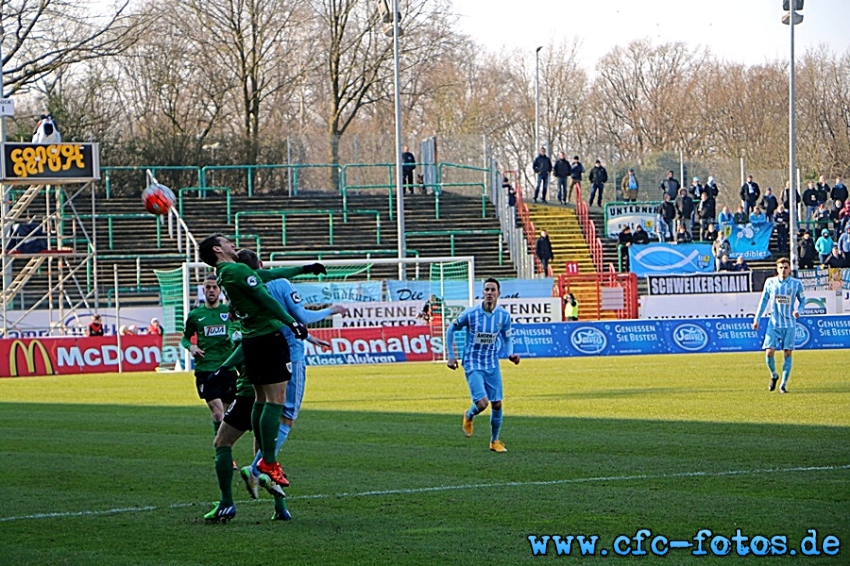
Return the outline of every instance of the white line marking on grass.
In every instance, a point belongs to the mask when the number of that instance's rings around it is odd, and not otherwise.
[[[685,478],[696,477],[714,477],[784,473],[850,470],[850,464],[837,466],[821,466],[744,470],[735,470],[715,472],[700,471],[665,474],[645,474],[614,476],[604,476],[541,481],[505,482],[482,484],[470,484],[356,492],[345,492],[334,494],[318,494],[287,497],[291,500],[323,499],[386,496],[461,490],[501,488],[505,487],[544,486],[589,483]],[[206,503],[181,503],[164,506],[145,506],[120,508],[98,511],[60,512],[8,517],[0,517],[0,523],[15,521],[88,516],[98,516],[175,509],[202,505]],[[254,502],[254,500],[236,501],[240,504]]]

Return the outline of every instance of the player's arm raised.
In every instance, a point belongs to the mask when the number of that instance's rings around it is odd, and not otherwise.
[[[301,266],[288,266],[276,268],[256,270],[258,277],[264,282],[282,278],[289,279],[298,275],[305,274],[328,274],[324,265],[320,263],[314,263]]]

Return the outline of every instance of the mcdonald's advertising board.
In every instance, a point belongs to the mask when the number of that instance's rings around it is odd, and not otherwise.
[[[121,337],[120,351],[115,336],[97,337],[73,337],[0,340],[0,377],[19,377],[89,373],[105,373],[118,371],[120,358],[123,371],[153,371],[171,356],[177,356],[177,349],[173,347],[162,348],[162,335],[132,335]]]

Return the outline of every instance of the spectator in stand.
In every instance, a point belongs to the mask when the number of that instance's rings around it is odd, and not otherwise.
[[[416,167],[416,159],[413,153],[410,151],[408,146],[403,146],[402,160],[403,186],[409,190],[410,194],[414,194],[415,185],[414,184],[414,175]]]
[[[669,194],[664,193],[663,199],[658,208],[658,213],[664,222],[664,226],[666,229],[665,236],[665,240],[669,238],[670,242],[674,240],[674,222],[677,215],[676,207]]]
[[[565,153],[561,150],[558,155],[558,158],[554,165],[553,173],[557,180],[557,199],[560,204],[566,204],[567,186],[568,179],[571,173],[571,166],[568,160],[566,160]],[[544,203],[545,201],[545,194],[544,196]]]
[[[832,228],[836,239],[838,239],[842,233],[841,226],[841,220],[840,215],[844,205],[842,201],[832,201],[831,205],[828,207],[830,220],[832,221]]]
[[[753,179],[753,175],[747,175],[747,181],[741,186],[740,195],[745,214],[748,216],[753,208],[755,207],[761,195],[759,186]]]
[[[633,169],[629,168],[628,173],[623,178],[621,184],[621,188],[623,195],[624,201],[629,202],[636,202],[639,189],[639,184]]]
[[[830,254],[823,262],[823,266],[827,268],[845,268],[845,262],[838,245],[834,245],[832,249]]]
[[[721,229],[727,226],[732,226],[735,222],[733,213],[729,210],[728,206],[724,206],[717,219],[718,220],[718,224]]]
[[[705,235],[709,225],[714,226],[716,212],[715,207],[715,200],[710,197],[708,192],[703,190],[696,212],[700,227],[700,240],[706,241]]]
[[[749,221],[751,224],[759,226],[767,223],[768,222],[766,214],[762,210],[758,205],[756,205],[749,217]]]
[[[721,233],[719,233],[717,238],[712,245],[712,250],[714,254],[716,262],[716,270],[720,271],[721,258],[725,255],[728,261],[728,256],[731,252],[731,246],[726,237]]]
[[[850,197],[850,195],[847,188],[842,181],[842,179],[839,175],[835,180],[835,183],[832,188],[830,192],[830,198],[834,201],[841,201],[842,203],[846,203]]]
[[[692,234],[688,231],[684,225],[680,225],[677,231],[675,240],[677,244],[692,243]]]
[[[817,252],[809,231],[804,231],[798,242],[798,259],[800,269],[813,269],[817,256]]]
[[[789,229],[790,217],[788,212],[783,205],[780,204],[773,216],[774,223],[777,242],[777,251],[780,253],[787,253],[789,250]]]
[[[571,180],[569,186],[567,201],[571,201],[574,187],[578,198],[582,176],[585,171],[585,169],[579,160],[579,155],[574,155],[571,167]]]
[[[750,269],[743,256],[744,255],[740,255],[737,259],[733,266],[733,271],[742,272],[746,271],[750,271]]]
[[[805,207],[805,221],[807,222],[811,221],[814,214],[818,207],[818,196],[814,181],[808,181],[807,186],[802,195],[802,203]]]
[[[850,200],[844,202],[844,206],[838,213],[840,228],[842,233],[844,232],[844,228],[850,223]]]
[[[550,159],[546,154],[546,148],[541,146],[539,154],[535,159],[533,163],[533,171],[538,175],[534,196],[534,202],[536,203],[542,187],[542,199],[545,203],[548,186],[550,172],[552,171],[552,164]]]
[[[821,232],[821,236],[815,241],[815,249],[819,256],[819,260],[821,264],[824,263],[825,259],[830,255],[832,249],[836,242],[832,239],[830,231],[824,228]]]
[[[636,245],[644,245],[649,243],[649,236],[640,223],[636,224],[636,225],[632,235],[632,243]]]
[[[827,207],[826,203],[820,203],[816,209],[812,217],[812,221],[816,224],[813,228],[818,233],[822,232],[824,229],[828,229],[831,219],[830,211]]]
[[[506,191],[507,195],[507,203],[509,207],[515,207],[517,201],[515,188],[511,184],[507,176],[503,176],[503,183],[502,188]]]
[[[578,321],[578,317],[579,305],[573,293],[569,293],[565,302],[564,313],[565,319],[568,321]]]
[[[537,240],[535,247],[535,252],[537,257],[540,261],[542,266],[542,277],[548,277],[549,262],[554,259],[554,256],[548,234],[545,230],[542,230]]]
[[[135,325],[122,325],[119,329],[119,336],[135,335],[139,334],[139,328]]]
[[[826,203],[829,197],[831,190],[830,186],[826,183],[824,175],[820,175],[817,183],[816,184],[816,190],[818,194],[818,204]]]
[[[699,177],[693,177],[692,184],[688,189],[688,190],[692,196],[693,200],[697,201],[697,202],[701,200],[701,196],[705,190],[702,184],[701,186]]]
[[[693,200],[688,194],[687,189],[681,188],[675,203],[677,214],[677,227],[684,227],[688,233],[692,233],[692,225],[695,208]]]
[[[618,235],[618,254],[621,259],[622,272],[630,272],[629,249],[633,242],[633,237],[629,226],[625,226]]]
[[[719,189],[713,176],[709,176],[706,184],[704,187],[705,191],[708,192],[711,199],[716,200],[719,194]]]
[[[588,205],[592,206],[595,197],[598,193],[597,206],[601,207],[603,197],[604,185],[608,180],[607,170],[602,166],[601,161],[597,159],[594,166],[589,173],[589,180],[591,184],[591,191]]]
[[[717,271],[734,271],[735,264],[730,260],[728,254],[723,254],[718,261]]]
[[[659,186],[663,194],[669,195],[671,201],[675,201],[678,196],[681,186],[678,180],[675,178],[672,170],[668,170],[666,179],[661,182]]]
[[[776,197],[772,192],[772,187],[767,187],[761,201],[760,207],[764,212],[768,222],[772,222],[774,213],[778,207],[778,201]]]
[[[747,224],[749,221],[749,217],[743,205],[739,205],[738,209],[733,216],[734,224],[738,225],[743,224]]]
[[[786,181],[785,186],[781,194],[780,200],[787,211],[790,211],[790,198],[792,193],[790,189],[790,183]],[[798,208],[802,201],[800,193],[795,189],[793,193],[795,197],[795,202]]]
[[[163,335],[164,331],[160,323],[157,318],[152,318],[150,323],[147,329],[147,334],[158,335]]]
[[[713,243],[718,239],[719,234],[713,222],[709,222],[707,228],[702,232],[701,239],[704,241]]]
[[[846,266],[850,266],[850,224],[845,229],[841,235],[838,240],[838,247],[841,254],[844,260]]]
[[[91,320],[86,329],[86,335],[91,337],[92,336],[104,336],[105,332],[101,319],[101,314],[92,314]]]

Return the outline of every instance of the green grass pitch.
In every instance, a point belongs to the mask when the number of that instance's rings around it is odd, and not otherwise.
[[[202,518],[219,495],[213,469],[212,429],[207,408],[195,396],[192,375],[167,373],[0,379],[0,565],[162,565],[535,564],[850,564],[850,388],[847,351],[797,352],[788,395],[767,392],[767,372],[760,353],[748,354],[525,360],[517,367],[505,364],[505,417],[502,435],[508,454],[489,452],[489,410],[475,420],[475,436],[469,440],[461,433],[461,413],[470,405],[463,373],[435,363],[309,369],[305,407],[280,457],[293,485],[288,491],[293,522],[271,522],[272,500],[265,494],[252,502],[236,477],[237,518],[226,525],[205,525]],[[821,551],[827,534],[840,540],[840,555],[765,557],[758,556],[694,557],[689,549],[670,549],[666,556],[617,556],[613,551],[616,536],[634,537],[639,528],[672,540],[691,540],[701,528],[723,536],[786,536],[788,549],[797,549],[812,528]],[[582,556],[575,540],[568,555],[558,555],[551,539],[545,556],[533,556],[529,536],[599,536],[595,556]],[[251,459],[249,435],[233,449],[240,464]]]

